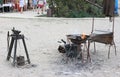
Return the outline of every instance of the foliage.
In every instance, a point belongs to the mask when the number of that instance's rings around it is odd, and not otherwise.
[[[102,9],[99,8],[95,6],[90,4],[91,3],[88,3],[84,0],[48,0],[49,8],[53,9],[52,10],[52,12],[53,16],[60,17],[75,17],[73,18],[82,17],[89,17],[93,16],[93,15],[98,17],[103,16],[102,13]],[[102,5],[102,0],[91,0],[91,1],[100,5]]]
[[[3,0],[0,0],[0,4],[4,3],[3,2]]]

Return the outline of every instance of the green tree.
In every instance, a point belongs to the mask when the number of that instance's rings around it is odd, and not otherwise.
[[[0,4],[3,4],[3,0],[0,0]]]
[[[75,17],[73,18],[80,17],[90,17],[94,15],[95,16],[102,16],[102,10],[97,7],[96,7],[93,5],[89,3],[88,3],[84,0],[49,0],[48,2],[49,6],[52,10],[52,14],[57,17]],[[102,0],[91,0],[91,1],[100,5],[102,5]]]

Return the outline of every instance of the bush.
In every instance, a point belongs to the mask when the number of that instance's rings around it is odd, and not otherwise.
[[[98,17],[103,16],[102,14],[102,10],[100,8],[96,7],[95,6],[88,3],[84,0],[50,0],[48,1],[49,7],[51,10],[52,8],[52,12],[53,16],[60,17],[71,17],[75,18],[82,17],[90,17],[94,16]],[[95,2],[93,3],[99,3],[99,5],[102,5],[102,0],[91,0]]]

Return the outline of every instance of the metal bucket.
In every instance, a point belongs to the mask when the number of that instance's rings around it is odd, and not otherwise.
[[[20,56],[18,57],[17,58],[17,65],[21,66],[25,65],[25,61],[24,56]]]

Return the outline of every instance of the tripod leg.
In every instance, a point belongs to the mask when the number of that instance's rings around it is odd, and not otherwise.
[[[8,52],[7,59],[9,61],[11,54],[11,53],[13,47],[14,41],[13,37],[11,40],[10,47]]]
[[[9,37],[9,32],[8,30],[7,37],[7,51],[9,51],[9,43],[10,35]]]
[[[30,65],[30,61],[27,49],[24,38],[22,38],[23,43],[25,50],[28,62]]]
[[[15,66],[16,55],[17,45],[17,37],[15,40],[15,44],[14,53],[13,62],[13,66]]]

